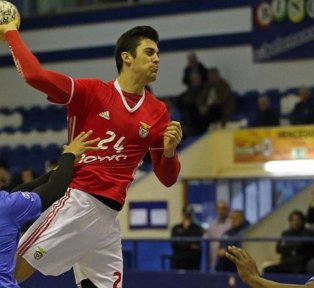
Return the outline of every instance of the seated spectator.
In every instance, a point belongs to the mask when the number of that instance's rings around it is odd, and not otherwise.
[[[265,127],[278,126],[280,122],[280,118],[279,111],[276,109],[272,108],[270,102],[269,98],[265,95],[260,95],[257,100],[258,109],[256,115],[255,119],[252,126],[257,127]]]
[[[209,227],[205,235],[209,238],[219,238],[229,229],[230,229],[231,224],[231,220],[229,216],[229,207],[227,203],[223,200],[221,200],[216,202],[216,210],[217,218],[209,224]],[[214,270],[216,266],[217,260],[218,255],[217,255],[220,243],[219,241],[210,241],[209,245],[210,249],[210,257],[209,261],[211,270]]]
[[[183,75],[183,82],[188,88],[193,85],[192,82],[192,78],[195,74],[199,75],[202,84],[204,84],[207,80],[207,70],[203,64],[199,61],[197,55],[194,53],[190,53],[187,55],[187,59],[188,63],[184,70]]]
[[[198,73],[191,74],[191,84],[182,94],[178,96],[177,101],[177,106],[180,111],[182,122],[183,135],[187,137],[190,136],[194,136],[199,134],[199,128],[201,124],[198,120],[199,118],[199,113],[197,107],[197,100],[199,96],[200,91],[203,89],[203,85],[201,77]]]
[[[251,224],[245,219],[244,214],[242,210],[233,210],[230,215],[231,221],[231,228],[226,231],[221,237],[225,239],[220,241],[220,243],[217,255],[218,255],[216,267],[216,271],[236,271],[236,267],[234,263],[232,263],[229,259],[224,256],[227,251],[227,246],[234,246],[241,247],[241,240],[232,240],[227,238],[234,237],[241,237],[246,228]]]
[[[207,81],[199,96],[197,105],[199,113],[201,116],[199,124],[202,124],[201,130],[205,131],[211,123],[216,122],[221,122],[222,127],[224,127],[228,119],[233,113],[235,110],[235,99],[230,86],[227,81],[222,78],[218,69],[216,68],[208,69],[208,76]]]
[[[313,224],[314,224],[314,186],[313,186],[309,189],[311,190],[312,198],[309,206],[307,211],[307,215],[306,219],[308,223]]]
[[[15,175],[12,179],[10,186],[8,189],[9,192],[11,190],[9,189],[19,185],[28,183],[34,180],[37,176],[36,176],[34,171],[30,168],[26,167],[17,175]]]
[[[201,258],[201,241],[178,241],[180,240],[171,242],[173,253],[171,259],[171,269],[200,270]],[[188,206],[183,209],[183,219],[182,223],[175,225],[172,229],[171,233],[171,237],[202,237],[203,233],[203,229],[197,224],[193,221],[194,213],[192,207]]]
[[[295,241],[282,239],[277,242],[276,248],[276,252],[281,255],[280,262],[277,264],[269,266],[264,269],[264,273],[306,273],[306,265],[308,261],[312,256],[312,243],[300,240],[301,241]],[[281,235],[283,237],[310,237],[313,235],[311,231],[305,227],[306,219],[305,215],[300,211],[296,210],[289,214],[289,229],[284,231]]]
[[[309,228],[313,235],[314,235],[314,225],[313,227],[314,221],[314,187],[313,185],[310,189],[312,197],[310,204],[307,210],[306,221],[310,225]],[[313,250],[313,255],[311,255],[310,259],[307,264],[306,270],[308,274],[314,274],[314,244],[312,244]]]
[[[34,171],[30,168],[24,168],[21,173],[21,178],[22,184],[28,183],[34,180],[37,176],[36,176]]]
[[[12,182],[11,175],[7,168],[3,165],[4,166],[0,166],[0,189],[8,191],[11,187],[12,186],[13,188]]]
[[[301,87],[298,92],[299,101],[295,106],[292,112],[290,113],[289,118],[291,124],[294,125],[310,124],[314,124],[314,106],[311,97],[311,90],[305,87]]]

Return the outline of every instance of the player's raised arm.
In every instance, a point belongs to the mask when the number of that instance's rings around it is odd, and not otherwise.
[[[1,19],[4,15],[0,14],[0,39],[5,40],[8,44],[10,48],[14,62],[19,73],[27,83],[36,89],[41,91],[49,96],[53,100],[58,103],[66,104],[69,100],[72,92],[72,81],[70,77],[56,72],[47,70],[42,67],[38,60],[28,48],[19,34],[18,30],[20,23],[20,18],[18,12],[14,18],[12,17],[10,22],[6,23]],[[13,13],[14,9],[8,5],[6,1],[0,1],[0,9],[2,13],[6,12],[6,16]]]

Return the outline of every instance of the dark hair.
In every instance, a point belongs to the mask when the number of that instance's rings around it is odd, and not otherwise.
[[[289,215],[289,216],[288,220],[291,221],[293,215],[295,215],[299,217],[304,224],[305,224],[306,220],[306,218],[303,212],[299,210],[296,210],[292,211]]]
[[[127,31],[127,32],[121,35],[116,44],[114,55],[115,53],[116,66],[119,74],[121,72],[123,63],[122,61],[121,54],[124,52],[128,52],[134,57],[136,57],[136,50],[137,48],[140,44],[141,40],[145,39],[149,39],[157,43],[158,43],[159,37],[158,32],[153,28],[149,26],[137,26]]]
[[[194,214],[194,210],[192,206],[190,205],[183,207],[182,211],[184,215],[189,216],[193,216]]]

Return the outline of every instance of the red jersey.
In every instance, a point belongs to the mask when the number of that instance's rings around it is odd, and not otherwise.
[[[75,175],[70,186],[89,193],[109,198],[123,205],[125,200],[127,187],[132,181],[135,170],[141,162],[143,157],[150,149],[155,174],[164,185],[169,186],[175,183],[180,169],[180,164],[176,155],[170,159],[163,156],[163,134],[170,119],[165,105],[146,90],[143,96],[139,96],[135,106],[130,107],[127,100],[123,94],[117,81],[105,83],[96,79],[74,79],[56,72],[43,69],[37,59],[26,46],[20,37],[17,31],[9,31],[5,35],[11,49],[18,70],[27,83],[39,90],[49,95],[49,100],[55,103],[66,104],[68,109],[68,123],[69,141],[82,131],[93,130],[93,138],[100,137],[99,150],[84,154],[75,168]]]
[[[144,94],[133,108],[129,106],[124,96],[120,91],[117,81],[107,83],[94,79],[80,79],[74,81],[73,95],[67,104],[68,110],[68,128],[70,140],[82,131],[93,130],[93,136],[102,138],[98,144],[101,149],[84,154],[75,168],[75,175],[70,186],[93,194],[102,195],[116,200],[120,203],[125,203],[125,191],[132,180],[135,169],[139,166],[150,147],[155,148],[163,148],[163,133],[170,120],[165,105],[146,90]]]

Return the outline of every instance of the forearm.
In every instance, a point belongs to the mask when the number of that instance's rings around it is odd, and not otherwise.
[[[162,183],[166,186],[169,187],[175,183],[179,174],[181,167],[178,157],[176,153],[173,157],[168,158],[161,154],[157,155],[156,153],[151,153],[151,155],[153,162],[154,172],[160,181]]]
[[[12,192],[21,191],[34,191],[35,188],[48,182],[50,176],[53,172],[54,171],[50,171],[50,172],[43,175],[37,178],[30,182],[21,184],[17,186],[12,189]]]
[[[75,158],[74,154],[70,153],[66,153],[61,156],[58,167],[50,177],[47,183],[38,187],[32,191],[35,192],[40,196],[42,204],[42,211],[46,210],[50,205],[62,197],[67,189],[70,183],[73,176],[74,170],[74,164]]]
[[[25,44],[17,31],[9,31],[5,33],[5,38],[11,50],[12,55],[16,66],[18,71],[24,80],[30,85],[36,89],[41,91],[49,96],[58,103],[66,103],[70,97],[72,88],[71,87],[72,84],[70,79],[68,76],[44,69],[41,65],[38,60],[28,48]]]

